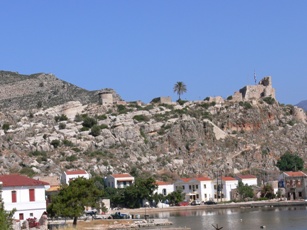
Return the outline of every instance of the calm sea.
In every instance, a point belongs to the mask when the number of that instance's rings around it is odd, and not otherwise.
[[[188,227],[194,230],[212,230],[216,229],[212,225],[220,227],[223,227],[222,230],[257,230],[261,229],[261,226],[265,226],[266,230],[307,230],[307,207],[303,206],[297,206],[295,207],[280,207],[276,208],[272,207],[252,208],[222,209],[218,210],[214,209],[208,210],[193,210],[173,212],[163,212],[151,215],[150,218],[167,218],[174,224],[170,227]]]

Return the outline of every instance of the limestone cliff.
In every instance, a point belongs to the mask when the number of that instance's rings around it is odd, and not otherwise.
[[[162,104],[145,104],[134,102],[122,102],[118,104],[101,104],[97,101],[85,103],[81,100],[74,100],[53,106],[42,108],[17,109],[18,106],[14,105],[15,111],[1,110],[0,117],[0,140],[1,148],[0,153],[1,173],[14,172],[20,172],[30,174],[59,174],[63,170],[71,168],[82,168],[99,175],[105,175],[112,172],[150,173],[161,179],[172,179],[178,176],[188,176],[201,175],[214,176],[217,171],[230,175],[240,172],[249,171],[256,172],[276,172],[276,160],[287,151],[295,153],[307,160],[307,139],[306,114],[294,106],[279,104],[270,94],[258,98],[254,97],[239,101],[219,98],[215,99],[210,98],[203,101],[187,102],[181,105],[176,103]],[[91,118],[98,123],[89,128],[85,122],[86,118],[92,122]],[[1,94],[0,102],[12,99]],[[20,91],[11,95],[20,97]],[[41,81],[37,82],[44,82],[44,86],[52,83]],[[15,85],[13,81],[3,83]]]

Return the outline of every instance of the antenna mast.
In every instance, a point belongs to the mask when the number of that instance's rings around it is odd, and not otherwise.
[[[257,83],[255,70],[254,71],[254,76],[255,86]]]

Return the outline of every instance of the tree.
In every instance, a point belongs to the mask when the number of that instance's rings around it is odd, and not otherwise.
[[[85,206],[87,206],[98,209],[104,209],[105,207],[101,205],[100,201],[103,195],[103,190],[100,190],[96,187],[94,179],[87,179],[80,177],[70,181],[70,185],[66,185],[61,188],[58,194],[52,197],[52,203],[48,207],[48,212],[53,216],[57,216],[68,217],[73,218],[73,225],[76,226],[78,217],[83,214],[85,210]]]
[[[244,186],[243,182],[240,181],[237,187],[237,190],[242,200],[244,200],[246,198],[253,198],[254,195],[252,187],[247,185],[246,183]]]
[[[174,86],[174,92],[177,93],[179,97],[179,101],[181,100],[180,96],[187,91],[186,85],[182,82],[177,82]]]
[[[14,209],[10,212],[5,211],[4,206],[4,204],[2,200],[0,200],[0,225],[2,230],[13,230],[13,226],[12,222],[14,213],[16,210]]]
[[[171,193],[167,195],[167,198],[170,204],[172,205],[176,205],[180,202],[184,200],[184,192],[183,194],[181,189],[177,189],[179,190],[174,191]]]
[[[274,190],[272,186],[269,184],[265,184],[267,185],[264,185],[261,191],[261,197],[271,199],[275,198]]]
[[[291,152],[286,152],[285,154],[281,156],[281,157],[277,162],[276,166],[282,171],[295,171],[302,170],[304,166],[304,160],[297,155],[289,153]]]

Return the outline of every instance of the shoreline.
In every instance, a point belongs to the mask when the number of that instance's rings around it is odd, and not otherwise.
[[[128,209],[112,210],[108,212],[108,214],[112,214],[116,212],[126,213],[131,214],[137,214],[142,216],[147,215],[152,213],[165,212],[183,211],[190,210],[203,210],[216,209],[239,208],[244,208],[267,207],[275,207],[298,206],[307,206],[307,201],[303,200],[298,200],[300,201],[253,201],[247,202],[229,203],[225,203],[213,205],[203,205],[205,204],[191,206],[193,205],[183,206],[174,206],[162,208],[151,208],[153,207],[144,208],[144,207],[136,209]]]

